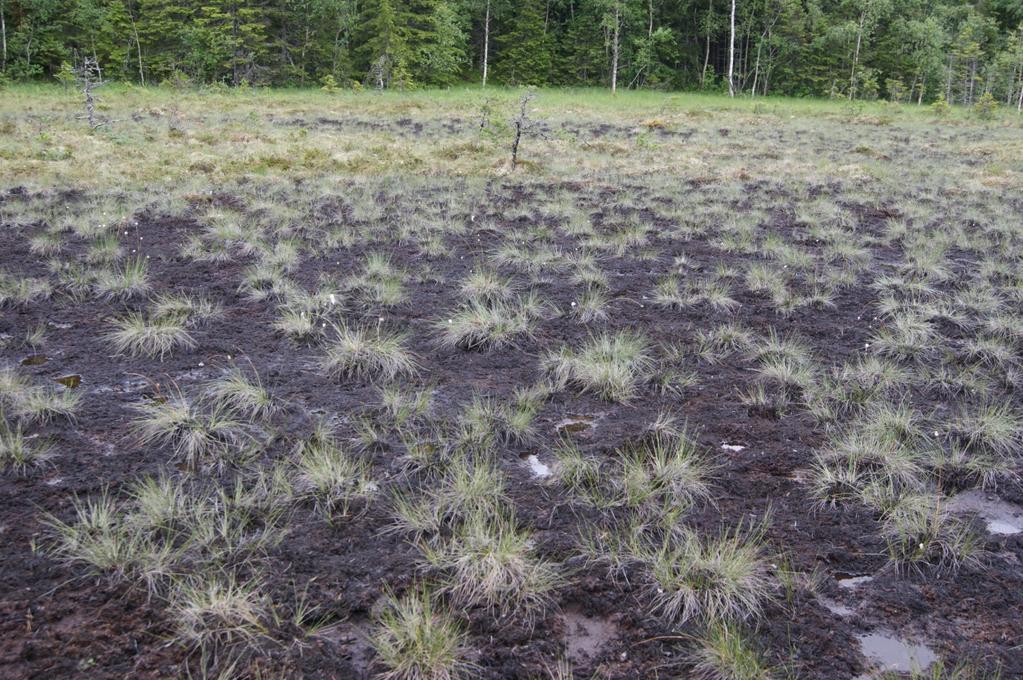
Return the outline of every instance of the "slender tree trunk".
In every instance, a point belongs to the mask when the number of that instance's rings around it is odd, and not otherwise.
[[[487,0],[486,4],[484,26],[484,39],[482,61],[482,86],[486,88],[488,72],[489,46],[489,37],[490,19],[491,1]]]
[[[129,17],[131,22],[134,39],[136,44],[138,61],[138,71],[140,79],[140,83],[144,88],[146,84],[145,80],[141,45],[134,16],[129,11]]]
[[[756,95],[760,69],[760,62],[762,46],[765,35],[761,35],[760,41],[758,41],[755,64],[754,71],[754,76],[751,93],[754,98]]]
[[[731,4],[730,23],[729,57],[728,74],[728,79],[729,93],[730,97],[735,97],[734,80],[733,82],[734,74],[735,40],[735,28],[736,0],[732,0]]]
[[[302,86],[304,86],[308,71],[307,56],[309,46],[312,38],[310,26],[307,22],[304,28],[304,37],[302,47],[300,53],[300,59],[301,69],[300,82]],[[290,58],[290,50],[289,52],[289,60]]]
[[[925,87],[926,81],[925,76],[921,73],[918,94],[918,106],[922,105],[922,99],[924,95],[925,91]]]
[[[653,0],[649,0],[648,3],[648,37],[652,37],[654,22],[654,11]]]
[[[711,17],[713,9],[713,0],[709,0],[708,5],[707,25],[705,57],[703,68],[700,81],[701,89],[705,87],[705,81],[709,63],[711,36]]]
[[[1,0],[0,1],[0,44],[2,44],[2,53],[0,53],[0,71],[6,71],[7,53],[6,24],[5,21],[5,3]]]
[[[945,98],[946,102],[950,104],[952,103],[951,91],[953,74],[953,55],[950,54],[948,61],[947,74]]]
[[[1020,63],[1020,74],[1019,83],[1020,89],[1018,101],[1017,106],[1018,113],[1023,113],[1023,59]],[[1021,35],[1021,48],[1023,48],[1023,35]]]
[[[1023,64],[1021,64],[1020,86],[1020,90],[1017,105],[1017,109],[1019,113],[1023,113]]]
[[[238,35],[239,31],[238,20],[238,6],[235,2],[232,6],[232,86],[238,86],[240,83],[239,72],[238,68],[239,64]]]
[[[739,85],[738,89],[740,93],[742,92],[751,72],[751,67],[750,60],[754,56],[754,52],[751,46],[752,35],[748,33],[744,43],[742,58],[742,65],[740,73]]]
[[[617,80],[619,63],[620,39],[620,0],[615,0],[614,30],[613,33],[612,56],[611,90],[614,95],[617,90]]]
[[[971,64],[968,89],[969,95],[968,104],[972,104],[974,100],[974,92],[977,68],[977,62],[975,58]]]
[[[850,77],[850,87],[849,94],[850,100],[855,99],[857,86],[857,73],[858,61],[861,48],[863,28],[865,19],[865,10],[862,11],[858,25],[855,49],[854,52]]]

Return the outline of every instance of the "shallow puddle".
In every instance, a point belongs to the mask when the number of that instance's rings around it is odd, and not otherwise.
[[[76,389],[81,383],[81,375],[73,374],[56,378],[56,382],[70,389]]]
[[[825,598],[820,598],[820,603],[831,612],[839,616],[844,617],[852,616],[855,612],[855,609],[836,601]]]
[[[46,354],[38,353],[29,355],[20,361],[21,365],[26,366],[35,366],[44,364],[48,361],[48,357]]]
[[[606,645],[618,636],[618,626],[607,618],[586,616],[577,610],[568,609],[562,612],[561,617],[564,623],[566,651],[569,660],[578,661],[596,657]]]
[[[873,576],[867,575],[861,575],[857,576],[851,576],[837,577],[837,582],[839,587],[847,589],[854,589],[873,580]]]
[[[898,637],[890,631],[881,630],[870,633],[856,635],[860,642],[864,656],[882,670],[892,672],[903,672],[924,671],[934,662],[938,660],[937,656],[930,648],[925,645],[908,642]]]
[[[952,498],[949,503],[948,508],[954,512],[973,513],[983,519],[990,534],[1009,535],[1023,532],[1023,507],[1002,500],[995,496],[979,490],[969,490],[961,493]]]
[[[592,416],[572,416],[562,420],[555,425],[555,431],[559,434],[573,434],[587,431],[595,428],[594,419]]]

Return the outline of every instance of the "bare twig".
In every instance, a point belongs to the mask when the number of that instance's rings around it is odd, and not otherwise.
[[[524,134],[528,134],[540,126],[540,121],[534,120],[529,117],[529,111],[528,106],[536,97],[536,92],[533,90],[528,90],[521,96],[518,116],[513,119],[514,137],[511,151],[512,153],[512,168],[516,167],[518,162],[518,154],[520,143]]]

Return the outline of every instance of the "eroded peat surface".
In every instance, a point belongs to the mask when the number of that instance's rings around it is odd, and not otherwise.
[[[111,126],[89,133],[64,95],[26,91],[0,106],[0,410],[0,677],[160,677],[815,678],[894,677],[929,667],[936,677],[1023,676],[1021,504],[1023,296],[1023,144],[1019,124],[934,119],[911,109],[813,110],[654,95],[587,107],[541,93],[518,168],[509,167],[507,119],[518,105],[515,92],[499,96],[481,133],[477,100],[425,93],[351,96],[112,92],[105,105]]]

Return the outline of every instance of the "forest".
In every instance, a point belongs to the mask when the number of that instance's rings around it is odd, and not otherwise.
[[[611,89],[642,88],[897,101],[919,104],[943,100],[951,104],[974,104],[983,98],[1023,109],[1023,0],[732,0],[286,0],[0,0],[0,82],[55,78],[69,82],[82,59],[94,59],[104,78],[147,85],[166,82],[236,86],[312,86],[328,88],[396,88],[443,87],[466,83],[550,86],[605,86]]]

